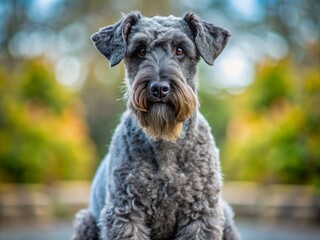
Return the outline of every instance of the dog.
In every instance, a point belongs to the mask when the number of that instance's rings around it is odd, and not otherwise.
[[[128,107],[114,133],[108,153],[98,169],[92,185],[89,207],[76,214],[74,240],[93,240],[97,239],[108,240],[124,239],[141,240],[222,240],[239,240],[240,236],[234,223],[232,210],[223,200],[221,196],[222,181],[218,151],[207,122],[198,110],[196,70],[198,61],[202,58],[207,64],[212,65],[227,43],[230,36],[229,31],[202,20],[193,13],[188,13],[181,17],[170,16],[166,17],[157,16],[150,18],[142,16],[139,12],[132,12],[122,17],[116,24],[101,29],[92,36],[95,46],[110,62],[111,68],[124,59],[126,70],[125,80],[127,88],[126,97]]]

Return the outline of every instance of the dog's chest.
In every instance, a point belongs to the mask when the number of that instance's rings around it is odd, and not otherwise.
[[[215,174],[215,163],[213,153],[214,146],[211,141],[191,142],[187,144],[179,144],[172,145],[144,147],[147,145],[137,144],[131,146],[130,153],[124,156],[125,160],[120,165],[115,177],[118,191],[117,195],[126,203],[132,203],[129,207],[131,210],[139,213],[145,223],[151,231],[152,240],[160,240],[173,239],[179,230],[191,221],[210,209],[214,204],[209,202],[214,198],[214,188],[219,187],[219,181],[214,180],[220,177]]]
[[[147,221],[151,230],[151,235],[153,240],[162,239],[173,239],[179,223],[179,215],[183,214],[186,209],[189,211],[191,205],[199,195],[200,189],[195,190],[195,179],[199,178],[198,169],[195,165],[192,171],[184,171],[178,163],[177,159],[171,155],[168,159],[160,159],[161,163],[155,163],[152,161],[141,163],[137,166],[137,171],[136,180],[131,188],[139,189],[136,197],[139,201],[146,215]]]
[[[139,189],[143,189],[137,197],[141,200],[141,204],[146,215],[146,219],[151,231],[152,240],[162,239],[160,240],[169,239],[173,239],[176,231],[177,223],[177,215],[182,204],[185,195],[188,187],[187,177],[182,173],[177,173],[168,175],[167,172],[159,172],[161,171],[152,173],[148,179],[137,179],[136,185],[137,184]]]

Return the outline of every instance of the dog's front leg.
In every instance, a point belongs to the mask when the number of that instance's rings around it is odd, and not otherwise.
[[[214,222],[212,217],[206,216],[202,216],[197,219],[193,220],[192,220],[186,225],[180,229],[178,231],[174,240],[222,240],[223,234],[223,219],[222,217],[220,222],[216,218]]]
[[[143,213],[139,212],[134,209],[129,210],[125,208],[115,207],[106,207],[102,211],[100,217],[100,222],[102,230],[101,233],[101,240],[120,240],[124,239],[131,240],[150,240],[150,229],[146,225],[144,219]]]

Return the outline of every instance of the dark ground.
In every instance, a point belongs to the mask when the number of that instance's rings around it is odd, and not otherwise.
[[[236,221],[244,240],[316,240],[320,240],[320,226],[310,225],[297,225],[293,223],[285,222],[275,224],[268,222],[264,222],[246,219],[240,219]],[[59,221],[46,224],[36,225],[32,224],[28,226],[25,225],[14,228],[13,226],[8,227],[0,226],[0,240],[67,240],[71,236],[72,230],[71,223],[68,221]]]

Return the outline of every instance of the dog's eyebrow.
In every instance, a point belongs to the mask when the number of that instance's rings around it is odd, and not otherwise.
[[[179,46],[182,47],[186,54],[191,58],[197,57],[196,56],[196,49],[194,44],[184,33],[177,31],[170,31],[162,37],[158,39],[155,40],[152,44],[153,46],[157,46],[162,45],[168,43],[170,43],[172,46],[177,47]]]
[[[184,36],[183,35],[180,39],[179,36],[175,36],[172,41],[172,45],[176,47],[182,47],[185,52],[188,56],[192,58],[196,57],[196,49],[194,43],[188,38]]]
[[[144,46],[146,47],[148,45],[148,41],[149,39],[147,35],[143,33],[136,33],[129,42],[128,45],[127,49],[127,53],[129,53],[129,54],[134,52],[138,49],[137,48]]]

